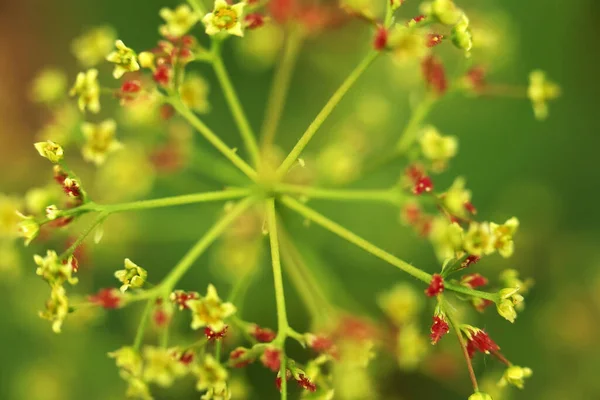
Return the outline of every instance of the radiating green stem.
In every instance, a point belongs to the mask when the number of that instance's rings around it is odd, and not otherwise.
[[[330,189],[318,188],[307,186],[284,184],[278,184],[275,188],[276,192],[284,194],[297,194],[306,196],[312,198],[347,201],[367,201],[386,202],[396,204],[402,203],[403,197],[402,193],[398,190],[391,189],[377,190]]]
[[[247,198],[239,203],[229,211],[207,231],[185,255],[164,280],[160,285],[165,295],[169,294],[181,278],[206,249],[238,218],[243,212],[247,210],[254,201],[254,198]]]
[[[318,130],[347,93],[360,77],[368,68],[377,57],[379,53],[376,51],[370,51],[367,55],[342,84],[326,104],[306,130],[295,146],[277,170],[277,178],[281,179],[295,162]]]
[[[421,101],[413,111],[409,120],[406,126],[396,144],[395,149],[399,155],[405,154],[410,147],[418,137],[419,127],[427,116],[437,99],[438,98],[428,93]]]
[[[300,30],[292,28],[286,33],[286,38],[281,58],[277,66],[273,82],[271,88],[261,131],[261,147],[263,151],[273,144],[285,105],[291,79],[301,47],[302,41],[302,34]]]
[[[414,277],[428,284],[431,282],[433,276],[413,266],[393,255],[381,249],[319,213],[288,196],[282,196],[281,200],[283,204],[294,210],[304,217],[312,221],[379,258],[400,269]],[[445,288],[457,292],[497,302],[498,298],[497,294],[482,292],[471,289],[458,285],[449,283],[445,283]]]
[[[148,324],[150,313],[155,303],[155,298],[150,298],[147,302],[141,317],[140,322],[137,329],[136,334],[134,341],[133,347],[135,351],[139,351],[140,348],[143,341],[144,334]]]
[[[151,209],[198,203],[237,199],[250,195],[251,189],[228,189],[222,191],[210,192],[168,197],[157,199],[110,205],[96,205],[96,210],[111,213],[135,210]]]
[[[175,109],[175,110],[203,135],[203,137],[207,140],[218,150],[251,179],[255,181],[257,180],[257,176],[256,171],[245,162],[234,150],[230,148],[209,128],[177,97],[171,97],[167,100]]]
[[[187,0],[190,5],[200,16],[204,16],[206,13],[206,9],[204,5],[201,0]]]
[[[70,247],[61,254],[60,259],[63,260],[72,255],[75,251],[83,242],[95,228],[99,225],[108,217],[109,213],[103,210],[95,219],[80,235]]]
[[[242,107],[241,103],[225,67],[220,51],[221,40],[215,39],[213,42],[213,65],[216,75],[231,111],[242,137],[243,141],[254,166],[258,166],[260,157],[259,150],[255,135],[251,127],[247,117]]]

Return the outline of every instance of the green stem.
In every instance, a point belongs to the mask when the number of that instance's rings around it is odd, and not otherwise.
[[[75,251],[83,242],[95,228],[99,225],[108,217],[109,213],[105,211],[100,213],[92,223],[92,224],[88,226],[68,249],[63,252],[59,258],[60,260],[64,260],[75,252]]]
[[[237,167],[253,181],[257,181],[257,172],[245,162],[242,158],[237,155],[236,151],[230,148],[209,128],[178,98],[174,97],[170,97],[168,101],[183,118],[184,118],[195,128],[216,148]]]
[[[381,249],[319,213],[288,196],[282,196],[281,200],[283,204],[297,212],[304,217],[312,221],[379,258],[398,268],[416,278],[428,284],[431,282],[433,276],[413,266],[393,255]],[[445,288],[456,292],[497,302],[498,298],[498,294],[478,291],[454,284],[445,282]]]
[[[314,198],[331,200],[354,201],[368,201],[385,202],[397,204],[402,203],[403,197],[399,191],[391,189],[377,190],[370,190],[332,189],[318,188],[307,186],[284,184],[278,184],[275,189],[278,193],[287,194],[297,194],[306,196],[310,198]]]
[[[279,241],[277,230],[277,225],[275,209],[275,203],[273,198],[267,200],[267,217],[271,251],[271,256],[274,279],[274,285],[275,289],[278,324],[278,337],[281,342],[284,341],[289,327],[287,318],[282,273],[280,260]]]
[[[222,362],[221,361],[222,340],[223,339],[217,339],[215,346],[215,358],[218,363]]]
[[[277,170],[277,176],[280,180],[295,162],[315,134],[342,99],[359,78],[368,68],[377,57],[379,53],[371,50],[363,60],[352,72],[333,95],[306,130],[295,146]]]
[[[239,203],[229,211],[207,231],[185,255],[164,280],[160,285],[161,290],[167,297],[181,278],[206,249],[254,202],[254,198],[247,198]]]
[[[261,147],[263,151],[272,145],[274,141],[285,104],[293,71],[301,48],[302,40],[301,30],[291,28],[293,29],[287,32],[286,39],[281,58],[276,70],[270,92],[262,128],[261,131]]]
[[[474,392],[478,392],[479,390],[477,379],[473,367],[472,362],[467,349],[467,344],[464,337],[461,332],[459,323],[455,319],[450,308],[445,306],[447,301],[440,295],[440,303],[444,312],[444,313],[456,335],[458,340],[464,357],[466,362],[470,378],[474,391]]]
[[[280,360],[280,369],[279,373],[281,378],[281,400],[287,400],[287,358],[283,350],[281,351]]]
[[[194,11],[201,15],[199,16],[204,16],[206,13],[206,9],[203,4],[202,1],[203,0],[187,0],[190,5]]]
[[[254,166],[258,166],[260,157],[256,137],[251,127],[244,111],[242,107],[238,96],[228,74],[220,54],[220,40],[213,40],[213,66],[218,80],[220,84],[235,121],[238,127],[247,150]]]
[[[422,100],[413,111],[409,120],[406,126],[396,144],[395,149],[399,155],[407,152],[407,151],[417,138],[419,132],[418,128],[429,113],[432,107],[438,98],[428,93]]]
[[[215,201],[228,200],[240,198],[250,195],[251,189],[229,189],[222,191],[200,193],[162,198],[158,199],[138,201],[134,202],[110,205],[97,205],[97,210],[109,213],[137,210],[150,209],[198,203]]]
[[[143,339],[145,331],[147,327],[150,313],[155,303],[155,299],[151,297],[147,302],[145,307],[139,324],[136,333],[134,341],[133,347],[136,352],[140,349]]]
[[[229,162],[204,148],[195,145],[190,161],[187,167],[188,170],[209,178],[219,183],[235,186],[245,186],[248,182],[248,178]]]

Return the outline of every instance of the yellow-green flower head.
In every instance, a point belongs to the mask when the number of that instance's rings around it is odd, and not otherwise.
[[[388,38],[387,45],[392,51],[394,61],[400,64],[403,64],[409,62],[420,62],[429,52],[426,42],[426,37],[425,33],[419,29],[403,26],[405,25],[396,24],[390,31]]]
[[[493,400],[493,398],[488,394],[481,392],[476,392],[469,397],[468,400]]]
[[[40,311],[39,316],[44,319],[50,320],[52,323],[52,330],[56,333],[60,333],[63,322],[68,314],[69,312],[69,304],[64,287],[57,285],[53,285],[52,287],[50,299],[46,303],[46,308],[44,311]]]
[[[155,57],[154,53],[147,51],[142,51],[138,56],[139,63],[142,68],[144,68],[154,70],[155,68]]]
[[[517,316],[517,313],[515,307],[522,306],[524,300],[523,296],[518,293],[521,288],[515,287],[517,288],[508,288],[502,289],[499,293],[500,298],[500,302],[497,306],[497,310],[499,314],[513,324]]]
[[[512,217],[502,225],[499,225],[494,223],[490,223],[490,227],[494,240],[494,246],[502,257],[507,258],[513,254],[514,248],[513,236],[516,232],[520,223],[516,217]]]
[[[56,164],[62,160],[64,152],[61,146],[49,140],[44,142],[38,142],[34,144],[35,148],[41,156]]]
[[[503,283],[505,287],[514,288],[519,287],[519,293],[523,295],[527,293],[534,283],[532,279],[528,279],[525,281],[521,280],[518,271],[514,269],[507,269],[501,272],[499,277],[501,282]]]
[[[114,42],[117,38],[116,30],[109,26],[102,26],[89,29],[80,36],[74,39],[72,43],[71,48],[73,54],[82,66],[87,68],[95,66],[104,61],[107,55],[112,51]]]
[[[159,27],[159,31],[161,35],[167,38],[178,38],[186,34],[200,19],[199,15],[191,9],[188,5],[183,4],[179,6],[174,10],[167,8],[163,8],[159,11],[159,15],[165,20],[166,24]]]
[[[422,292],[418,291],[411,285],[407,283],[399,283],[390,290],[379,295],[377,299],[378,304],[389,318],[397,325],[402,325],[415,320],[423,309],[424,303]]]
[[[453,215],[460,218],[463,218],[468,214],[465,205],[471,201],[471,191],[465,188],[466,183],[465,178],[459,177],[454,180],[451,186],[446,192],[443,197],[443,206]]]
[[[223,32],[227,32],[229,34],[242,37],[244,36],[243,25],[243,13],[245,5],[243,1],[232,6],[228,4],[226,0],[216,0],[214,6],[213,12],[205,15],[202,20],[206,27],[206,34],[213,35]]]
[[[455,25],[464,13],[452,0],[434,0],[432,1],[423,3],[420,8],[423,14],[434,17],[436,19],[441,23],[445,25]]]
[[[434,247],[437,256],[440,261],[455,257],[457,252],[462,251],[464,239],[464,229],[457,223],[448,221],[448,218],[444,216],[437,216],[432,222],[429,237]]]
[[[459,21],[452,29],[451,39],[455,46],[463,50],[464,50],[468,55],[473,46],[473,40],[472,35],[469,24],[469,20],[465,14],[462,14]]]
[[[125,269],[116,271],[114,275],[123,285],[119,288],[123,293],[130,288],[139,288],[143,286],[147,278],[147,271],[134,263],[130,259],[126,258],[124,262]]]
[[[201,396],[201,400],[228,400],[232,399],[232,392],[224,382],[220,384],[212,387],[205,393]]]
[[[555,99],[559,97],[561,93],[561,90],[559,86],[553,82],[547,80],[545,72],[538,70],[532,71],[529,77],[528,98],[532,101],[535,117],[539,120],[545,120],[548,116],[548,107],[547,102]]]
[[[61,212],[56,205],[49,205],[45,210],[46,217],[47,219],[52,221],[58,218],[59,217]]]
[[[126,382],[127,380],[128,386],[125,394],[127,399],[146,400],[154,400],[154,398],[151,394],[148,386],[141,378],[135,377],[127,377]]]
[[[40,226],[33,216],[26,216],[17,211],[16,210],[16,215],[22,219],[17,226],[17,230],[20,236],[25,239],[25,246],[29,245],[39,234]]]
[[[78,104],[80,111],[84,112],[86,109],[93,113],[98,113],[100,110],[100,103],[99,99],[100,93],[100,88],[98,82],[98,70],[94,69],[90,69],[85,72],[80,72],[77,76],[75,84],[70,92],[70,96],[78,96]]]
[[[141,374],[143,365],[141,356],[133,347],[129,346],[124,346],[115,351],[108,353],[108,356],[115,359],[115,362],[118,368],[122,369],[125,372],[132,376],[138,376]]]
[[[424,359],[428,352],[430,347],[426,335],[419,331],[416,324],[405,325],[399,332],[397,337],[398,361],[400,368],[411,371],[411,370],[415,370]]]
[[[192,312],[192,321],[191,325],[192,329],[198,329],[207,326],[215,332],[220,332],[225,328],[224,320],[234,314],[236,310],[235,306],[231,303],[222,301],[218,295],[215,287],[211,283],[208,287],[206,296],[199,299],[186,301],[188,306]]]
[[[115,42],[116,50],[110,53],[106,58],[107,61],[116,64],[113,72],[113,76],[115,79],[119,79],[127,72],[134,72],[140,69],[136,54],[133,50],[127,47],[120,39]]]
[[[481,256],[493,253],[494,249],[494,243],[489,224],[485,222],[481,223],[476,222],[472,222],[469,227],[464,239],[464,250],[471,255],[477,256]]]
[[[529,368],[517,366],[514,365],[507,368],[498,384],[499,386],[503,387],[509,384],[514,386],[520,389],[524,389],[524,380],[532,375],[532,370]]]
[[[73,269],[72,264],[73,258],[71,257],[65,262],[60,261],[57,254],[54,250],[47,250],[47,253],[45,257],[38,255],[34,255],[34,262],[38,267],[36,270],[36,274],[41,277],[51,285],[62,285],[65,281],[74,286],[78,281],[78,278],[73,277]]]
[[[174,355],[175,353],[173,349],[145,346],[143,353],[144,363],[143,380],[148,383],[155,383],[162,387],[168,387],[172,385],[174,380],[187,374],[188,370],[187,366],[180,362]]]
[[[19,231],[20,227],[18,223],[22,222],[22,218],[16,210],[22,207],[22,202],[20,199],[0,193],[0,239],[11,239],[19,236]]]
[[[419,141],[422,153],[425,157],[433,162],[444,164],[456,155],[458,148],[458,139],[454,136],[442,136],[434,126],[426,126],[423,130]]]
[[[115,139],[117,125],[113,119],[109,119],[98,124],[86,123],[82,123],[82,131],[85,138],[86,142],[82,149],[82,154],[84,159],[97,165],[103,164],[109,154],[120,149],[124,146]]]
[[[228,372],[212,355],[207,354],[199,365],[195,368],[194,372],[198,379],[196,387],[197,391],[202,391],[214,389],[213,392],[221,392],[226,389],[226,382],[228,378]],[[209,397],[207,398],[211,399],[214,397]]]
[[[40,103],[51,104],[60,100],[66,95],[68,82],[66,74],[61,70],[53,68],[47,68],[38,73],[34,79],[30,91],[30,98],[34,101]]]
[[[207,81],[200,76],[195,74],[189,74],[179,88],[179,91],[182,102],[188,107],[197,112],[203,114],[210,111],[210,105],[208,101],[209,87]]]

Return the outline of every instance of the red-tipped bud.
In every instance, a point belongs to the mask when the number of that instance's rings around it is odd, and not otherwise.
[[[205,326],[204,333],[205,335],[208,340],[212,341],[222,339],[226,336],[228,328],[228,326],[226,326],[220,331],[216,332],[211,329],[212,328],[206,327]]]
[[[274,348],[267,348],[264,352],[261,357],[261,361],[264,366],[270,369],[274,372],[279,371],[281,363],[281,355],[279,350]]]
[[[432,344],[437,344],[441,338],[449,332],[449,326],[443,315],[440,314],[433,317],[433,323],[431,327],[431,332],[430,336]]]
[[[381,26],[379,26],[375,35],[373,42],[373,48],[378,51],[384,50],[386,48],[388,39],[388,31],[385,27]]]
[[[432,191],[433,189],[433,183],[430,177],[426,176],[423,176],[416,181],[414,186],[413,189],[413,193],[417,195],[420,195],[424,193],[428,193]]]
[[[425,290],[425,294],[429,297],[433,297],[440,294],[444,291],[444,282],[442,276],[438,274],[434,274],[430,283],[429,287]]]
[[[130,94],[132,93],[136,93],[140,91],[142,86],[141,82],[138,80],[128,80],[123,83],[121,87],[121,92]]]
[[[425,81],[430,88],[439,95],[444,94],[447,90],[448,86],[445,74],[445,70],[443,64],[436,59],[432,56],[425,58],[422,64],[422,73]]]
[[[480,329],[475,328],[470,330],[468,337],[467,350],[471,359],[474,355],[475,351],[478,351],[487,354],[500,350],[500,347],[488,336],[486,332]]]
[[[306,390],[310,392],[315,392],[317,388],[315,383],[312,382],[307,376],[303,374],[299,374],[297,379],[296,380],[299,386]]]
[[[153,78],[155,82],[163,86],[168,86],[170,82],[171,78],[172,70],[170,66],[166,64],[162,64],[164,65],[159,65],[156,69],[153,75]]]
[[[255,29],[259,28],[263,26],[265,22],[265,17],[262,15],[258,13],[251,13],[253,14],[248,14],[245,18],[246,28],[249,29]]]
[[[488,284],[488,279],[481,275],[477,273],[465,275],[461,278],[460,282],[462,285],[473,289],[484,286]]]
[[[436,46],[442,43],[443,38],[444,40],[444,35],[440,34],[430,33],[427,36],[427,41],[426,43],[427,47],[431,48]]]
[[[465,202],[464,206],[467,211],[473,215],[475,215],[477,214],[477,210],[474,205],[470,202]]]
[[[470,255],[462,262],[461,267],[461,269],[467,268],[474,264],[475,264],[480,261],[481,257],[479,256],[474,255]]]
[[[119,307],[121,303],[121,297],[120,293],[117,289],[108,288],[102,289],[96,294],[88,297],[89,301],[94,304],[102,307],[106,309],[115,309]]]
[[[248,358],[248,349],[242,347],[238,347],[230,353],[229,362],[234,368],[242,368],[253,362],[253,359]]]
[[[250,330],[250,334],[258,341],[262,343],[266,343],[270,342],[274,340],[276,336],[275,332],[268,328],[261,328],[261,327],[257,325],[253,325]]]

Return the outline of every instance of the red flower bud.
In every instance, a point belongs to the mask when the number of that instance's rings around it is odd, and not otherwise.
[[[442,293],[444,290],[444,284],[442,276],[438,274],[434,274],[431,281],[429,286],[425,291],[426,295],[429,297],[433,297],[437,295]]]
[[[449,325],[445,320],[442,315],[437,315],[433,317],[433,323],[431,327],[431,334],[430,336],[432,344],[437,344],[442,337],[449,332]]]
[[[96,294],[88,297],[88,300],[94,304],[102,307],[106,309],[115,309],[119,307],[121,303],[121,298],[120,293],[117,289],[109,288],[105,288],[107,289],[102,289]]]
[[[261,328],[261,327],[257,325],[253,325],[251,329],[250,330],[250,334],[254,337],[255,337],[257,341],[264,343],[266,343],[270,342],[274,340],[276,336],[275,332],[268,328]]]
[[[375,50],[380,51],[385,49],[387,45],[388,36],[388,32],[386,28],[380,25],[377,29],[373,43],[373,46]]]
[[[263,26],[265,22],[265,20],[264,16],[258,13],[254,13],[247,15],[245,18],[246,28],[249,29],[255,29]]]
[[[448,87],[443,64],[436,59],[432,56],[425,58],[422,64],[422,73],[425,80],[428,86],[435,92],[439,95],[441,95],[445,93]]]

